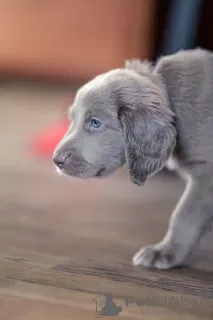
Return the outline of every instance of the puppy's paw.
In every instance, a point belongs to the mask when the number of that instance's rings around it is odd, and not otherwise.
[[[141,265],[148,268],[167,269],[180,266],[182,265],[184,259],[183,259],[182,255],[176,254],[170,249],[166,246],[154,245],[150,245],[144,247],[138,252],[133,256],[132,263],[136,266]]]

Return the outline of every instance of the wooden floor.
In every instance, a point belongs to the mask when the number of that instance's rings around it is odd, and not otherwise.
[[[32,155],[28,144],[31,134],[55,121],[63,110],[61,108],[69,95],[66,87],[48,86],[5,82],[0,83],[0,106],[1,110],[0,125],[1,130],[0,141],[1,149],[0,172],[1,181],[0,190],[0,320],[7,320],[86,320],[95,319],[101,316],[100,311],[106,301],[105,294],[110,292],[116,305],[122,307],[119,319],[164,320],[180,320],[213,319],[213,231],[206,235],[197,249],[188,260],[188,267],[169,271],[156,271],[133,267],[131,263],[132,256],[141,246],[160,240],[166,231],[169,217],[172,210],[183,190],[183,183],[173,176],[159,176],[150,180],[143,189],[133,185],[128,181],[126,172],[121,170],[112,177],[104,180],[79,181],[57,175],[51,161],[37,158]],[[119,316],[111,316],[110,319],[117,319]]]

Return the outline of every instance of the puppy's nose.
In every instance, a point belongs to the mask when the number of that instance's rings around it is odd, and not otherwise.
[[[62,169],[66,161],[70,155],[70,152],[65,152],[61,153],[56,153],[53,157],[52,159],[55,164],[61,169]]]

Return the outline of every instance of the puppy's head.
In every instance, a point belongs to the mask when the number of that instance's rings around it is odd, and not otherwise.
[[[168,106],[168,101],[166,92],[159,75],[155,74],[151,67],[147,63],[133,62],[127,63],[126,68],[114,70],[98,76],[78,90],[73,104],[70,109],[71,124],[66,134],[55,150],[53,160],[60,170],[68,175],[81,178],[87,178],[107,176],[126,163],[132,181],[139,185],[145,182],[146,178],[158,171],[164,166],[174,146],[176,133],[173,123],[173,115]]]

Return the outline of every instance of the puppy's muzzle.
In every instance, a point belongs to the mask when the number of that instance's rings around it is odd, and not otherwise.
[[[63,152],[58,152],[54,155],[52,159],[55,164],[58,168],[63,169],[64,166],[67,160],[71,155],[71,152],[65,151]]]

